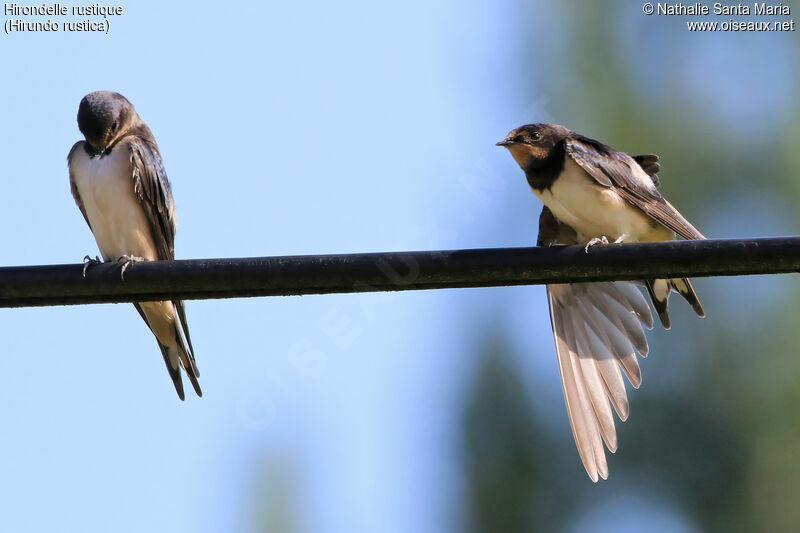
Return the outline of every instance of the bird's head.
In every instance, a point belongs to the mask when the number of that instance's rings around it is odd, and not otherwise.
[[[95,155],[102,155],[107,153],[138,117],[132,105],[125,97],[118,93],[109,91],[97,91],[84,96],[80,103],[77,117],[79,129],[92,149]]]
[[[570,134],[570,130],[562,126],[544,123],[538,123],[521,126],[513,130],[501,141],[495,144],[507,148],[515,160],[523,170],[527,171],[548,158],[559,144]]]

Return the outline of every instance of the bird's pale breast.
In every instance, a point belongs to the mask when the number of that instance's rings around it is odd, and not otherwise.
[[[115,260],[124,255],[132,255],[152,260],[158,259],[148,223],[141,204],[135,193],[129,153],[126,146],[118,146],[110,154],[100,157],[92,157],[83,150],[75,154],[71,167],[76,185],[88,219],[100,251],[105,260]]]
[[[613,240],[623,236],[627,242],[665,240],[674,238],[672,232],[653,221],[640,210],[619,196],[613,188],[600,185],[572,160],[567,158],[563,172],[550,188],[542,191],[532,190],[560,221],[573,228],[579,235],[581,242],[586,242],[592,238],[605,236]]]

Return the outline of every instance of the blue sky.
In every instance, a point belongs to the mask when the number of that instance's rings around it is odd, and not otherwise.
[[[128,2],[108,34],[17,34],[0,36],[3,67],[0,172],[4,186],[2,265],[73,263],[97,249],[69,193],[65,155],[79,136],[75,117],[81,96],[96,89],[116,90],[129,98],[156,135],[173,188],[178,216],[177,258],[197,258],[534,245],[539,207],[508,155],[493,145],[511,128],[546,115],[553,97],[528,91],[531,73],[518,71],[516,50],[528,43],[518,3],[469,2],[339,3],[186,3]],[[544,404],[557,406],[559,430],[568,436],[541,288],[509,288],[188,302],[187,310],[205,397],[178,401],[152,336],[130,304],[0,310],[0,428],[0,500],[4,505],[2,531],[154,530],[189,531],[248,530],[254,513],[253,493],[264,477],[290,478],[299,531],[438,531],[459,526],[460,482],[453,450],[464,385],[472,375],[476,329],[498,323],[528,352],[526,366]],[[761,78],[783,103],[792,89],[781,86],[780,71],[765,66]],[[544,35],[558,31],[547,22],[559,8],[542,4],[530,26]],[[708,87],[697,62],[687,65],[687,83]],[[753,86],[744,85],[730,96],[731,108]],[[717,69],[737,80],[736,64]],[[788,51],[776,61],[797,62]],[[778,221],[769,231],[789,233]],[[576,453],[574,475],[583,476]],[[701,50],[721,45],[706,39]]]

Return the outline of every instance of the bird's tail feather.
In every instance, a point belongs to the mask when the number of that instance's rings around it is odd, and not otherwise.
[[[156,338],[170,376],[180,399],[184,401],[185,395],[180,371],[181,367],[185,370],[197,395],[202,397],[202,392],[197,379],[199,375],[186,325],[186,320],[182,302],[176,307],[183,331],[186,333],[186,342],[177,323],[173,325],[174,331],[175,344],[171,346],[165,346]],[[134,303],[134,307],[151,330],[155,334],[140,303]],[[188,341],[189,348],[185,347]]]
[[[177,345],[166,347],[159,343],[168,371],[176,389],[177,394],[181,400],[185,399],[184,391],[181,374],[181,367],[185,371],[197,395],[202,398],[202,392],[197,377],[196,368],[192,363],[192,358],[180,339]]]
[[[186,345],[176,324],[175,331],[175,336],[178,341],[176,346],[177,356],[180,363],[187,375],[198,397],[202,397],[202,391],[198,383],[199,373],[192,351],[186,347]]]
[[[669,330],[671,325],[668,313],[668,300],[670,292],[674,289],[677,292],[689,303],[698,316],[705,317],[705,313],[703,308],[691,283],[688,278],[676,278],[672,279],[665,279],[647,280],[645,283],[654,307],[664,328]]]
[[[202,397],[202,391],[198,381],[199,373],[193,359],[185,350],[184,345],[178,345],[181,352],[180,361],[198,397]]]
[[[179,358],[175,352],[175,350],[164,346],[159,343],[159,346],[161,350],[167,370],[172,380],[180,400],[185,400],[185,395],[181,376]]]

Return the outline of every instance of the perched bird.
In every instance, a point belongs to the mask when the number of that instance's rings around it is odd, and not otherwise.
[[[68,154],[68,161],[71,192],[95,238],[104,261],[120,261],[122,275],[132,261],[173,260],[176,220],[171,189],[154,136],[127,99],[117,92],[97,91],[85,96],[80,103],[77,118],[79,128],[86,140],[76,142]],[[156,338],[168,371],[181,401],[185,398],[180,369],[184,369],[197,395],[203,396],[198,381],[199,373],[196,365],[183,302],[174,300],[157,302],[140,302],[133,304]],[[89,259],[88,266],[97,261]]]
[[[525,173],[529,186],[544,205],[540,220],[538,246],[581,244],[587,248],[598,243],[642,242],[674,240],[676,233],[687,240],[705,238],[658,191],[658,157],[654,155],[630,156],[559,125],[541,123],[522,126],[513,130],[496,145],[506,147]],[[633,282],[597,282],[547,285],[547,295],[564,396],[572,430],[581,459],[591,480],[607,479],[608,470],[603,443],[613,453],[617,448],[617,437],[609,401],[622,421],[627,420],[629,409],[622,373],[636,389],[642,381],[636,352],[645,357],[649,349],[643,328],[652,329],[653,319],[646,300]],[[685,278],[643,280],[663,327],[670,328],[667,306],[670,292],[674,289],[686,299],[698,315],[704,317],[705,313],[689,280]]]

